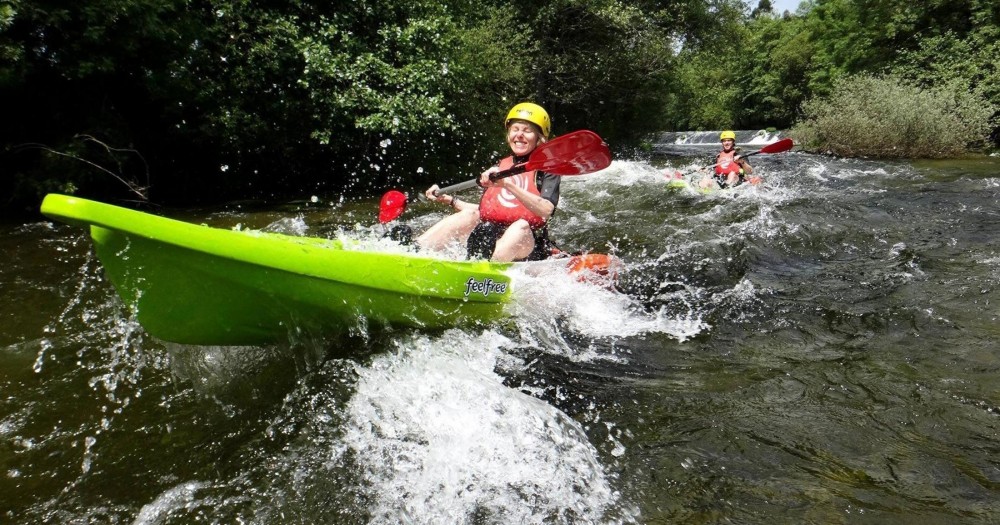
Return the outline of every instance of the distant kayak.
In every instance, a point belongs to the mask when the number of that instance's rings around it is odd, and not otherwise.
[[[706,188],[700,187],[699,183],[695,181],[689,181],[683,178],[668,178],[667,187],[679,190],[688,190],[694,192],[699,192],[705,194],[714,193],[723,189],[718,186],[718,184],[713,184]],[[760,177],[751,177],[743,184],[758,185],[762,181]]]
[[[40,210],[48,217],[88,229],[106,274],[125,304],[133,308],[138,321],[152,336],[171,342],[206,345],[253,345],[286,341],[304,334],[332,335],[354,327],[374,325],[437,328],[492,321],[504,316],[504,305],[511,296],[511,267],[536,263],[500,263],[446,260],[412,253],[391,253],[352,249],[342,241],[253,231],[229,230],[188,223],[81,198],[51,194],[44,199]],[[548,267],[556,266],[585,275],[607,276],[615,259],[595,254],[541,262]]]
[[[683,190],[704,193],[713,193],[721,189],[716,185],[713,185],[707,188],[702,188],[696,184],[693,184],[684,179],[675,178],[668,180],[667,187],[679,190]]]

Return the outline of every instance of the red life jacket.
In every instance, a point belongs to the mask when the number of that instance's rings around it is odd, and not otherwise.
[[[736,154],[735,149],[728,152],[724,151],[720,152],[716,160],[715,173],[721,175],[727,175],[732,173],[739,174],[743,171],[741,166],[733,160]]]
[[[535,214],[525,207],[510,191],[497,187],[491,187],[486,189],[479,204],[480,219],[487,222],[509,225],[520,219],[524,219],[534,228],[539,228],[545,224],[546,220]],[[536,171],[530,171],[516,175],[510,177],[518,186],[535,195],[540,195],[536,179]],[[499,167],[502,171],[514,165],[512,157],[508,157],[500,161]]]

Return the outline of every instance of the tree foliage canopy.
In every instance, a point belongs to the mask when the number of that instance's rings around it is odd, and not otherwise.
[[[9,200],[36,205],[39,194],[54,190],[112,194],[121,185],[93,164],[134,180],[133,190],[161,201],[280,196],[290,192],[333,191],[361,194],[394,183],[428,183],[480,171],[502,147],[502,117],[513,103],[530,99],[549,108],[557,133],[585,127],[597,130],[613,145],[624,146],[659,128],[667,110],[660,102],[672,64],[674,35],[702,38],[709,27],[686,16],[701,13],[703,1],[546,0],[526,4],[499,0],[361,0],[350,2],[215,0],[89,0],[76,3],[17,0],[0,4],[0,84],[6,99],[18,101],[2,133]]]

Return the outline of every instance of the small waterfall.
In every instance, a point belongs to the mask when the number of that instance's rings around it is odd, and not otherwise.
[[[689,154],[691,150],[718,146],[721,129],[712,131],[692,131],[662,132],[652,138],[653,153],[661,155],[674,155]],[[758,130],[735,130],[737,146],[748,145],[761,146],[775,142],[783,138],[781,130],[772,130],[762,129]]]

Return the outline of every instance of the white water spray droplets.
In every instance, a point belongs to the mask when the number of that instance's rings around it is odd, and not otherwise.
[[[33,364],[33,371],[37,374],[42,373],[45,357],[48,351],[53,348],[51,340],[47,338],[40,339],[39,351]],[[50,331],[50,327],[46,325],[46,331]]]
[[[277,220],[260,229],[262,232],[277,233],[294,236],[306,236],[309,232],[309,226],[302,214],[291,217],[285,217]]]
[[[81,467],[82,473],[86,474],[90,471],[93,459],[92,447],[98,442],[94,436],[87,436],[84,441],[84,449],[82,465]]]
[[[552,264],[547,261],[525,265],[511,272],[513,295],[512,309],[517,318],[527,321],[519,325],[525,330],[556,330],[550,320],[561,319],[575,331],[594,337],[626,337],[649,333],[665,333],[683,341],[701,332],[706,327],[700,318],[666,316],[661,313],[651,314],[645,311],[639,303],[627,295],[588,283],[580,282],[566,272],[564,263]],[[573,353],[566,356],[575,360],[616,359],[613,355],[589,355]],[[568,347],[551,347],[546,349],[552,353],[575,352]],[[531,320],[549,320],[543,325]]]
[[[88,311],[83,302],[83,295],[88,286],[92,284],[97,280],[98,272],[95,268],[96,260],[93,252],[88,251],[86,258],[76,273],[77,282],[70,300],[54,322],[44,326],[44,332],[48,334],[57,334],[61,328],[72,322],[72,313],[82,308],[85,315]],[[42,372],[47,353],[54,345],[49,337],[41,339],[39,351],[33,366],[33,370],[36,374]],[[55,355],[49,355],[50,360],[56,360]]]
[[[609,422],[605,422],[608,433],[608,440],[614,445],[611,454],[615,457],[620,457],[624,455],[626,451],[626,448],[617,437],[620,437],[621,431],[617,430],[614,424]]]
[[[496,333],[486,333],[475,339],[464,332],[453,331],[434,341],[424,338],[406,344],[399,354],[381,357],[360,372],[356,392],[348,404],[345,442],[355,451],[370,489],[372,523],[465,523],[484,513],[506,523],[536,523],[571,520],[599,522],[616,500],[598,456],[579,423],[548,404],[503,385],[503,378],[494,373],[502,346],[511,342]]]
[[[207,487],[205,483],[195,482],[186,482],[172,488],[161,494],[152,502],[143,506],[133,523],[135,525],[149,525],[165,523],[173,510],[193,507],[197,502],[196,495],[197,491]]]

